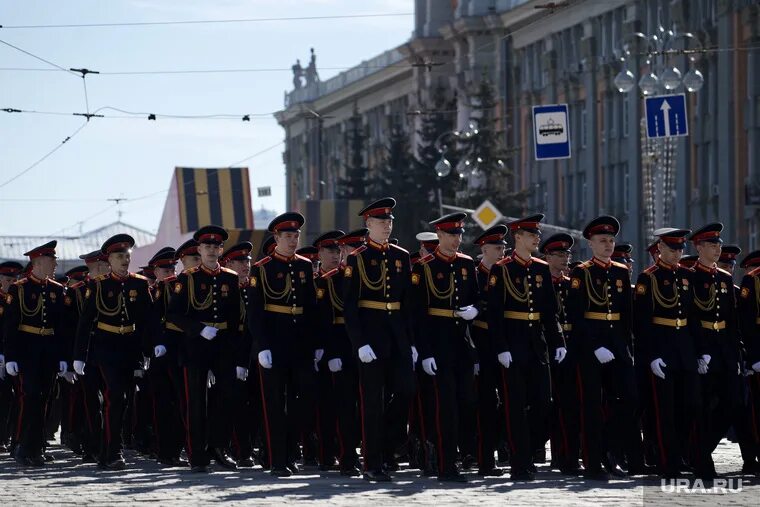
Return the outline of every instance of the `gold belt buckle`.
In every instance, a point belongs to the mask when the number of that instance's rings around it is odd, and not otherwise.
[[[528,314],[528,320],[530,321],[534,320],[534,313],[530,312]]]
[[[607,313],[605,317],[605,318],[607,321],[611,321],[612,319],[612,315],[609,313]]]
[[[392,308],[392,303],[388,302],[386,304],[386,309],[390,311]]]
[[[718,322],[714,322],[712,326],[713,330],[717,330],[719,329]]]

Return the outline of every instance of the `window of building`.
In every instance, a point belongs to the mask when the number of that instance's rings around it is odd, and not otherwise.
[[[580,119],[581,123],[580,127],[581,147],[586,149],[587,139],[587,112],[586,107],[584,102],[581,107],[581,112]]]
[[[623,162],[621,165],[622,169],[622,204],[623,212],[626,214],[630,213],[630,201],[631,201],[629,193],[630,193],[630,174],[629,167],[627,162]]]

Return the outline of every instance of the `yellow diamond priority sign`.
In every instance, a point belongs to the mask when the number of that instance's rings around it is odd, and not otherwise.
[[[497,224],[503,217],[502,213],[488,200],[485,200],[474,212],[472,217],[479,226],[484,230]]]

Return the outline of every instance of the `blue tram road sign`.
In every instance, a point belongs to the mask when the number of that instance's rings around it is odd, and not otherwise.
[[[534,141],[535,149],[535,159],[538,161],[570,158],[570,139],[567,104],[559,104],[557,105],[533,106]]]
[[[647,127],[647,138],[660,138],[688,136],[688,120],[686,108],[686,99],[685,94],[675,94],[650,97],[645,98],[645,103]]]

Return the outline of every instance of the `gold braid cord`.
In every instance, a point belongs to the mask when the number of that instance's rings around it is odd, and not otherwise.
[[[585,275],[585,280],[587,291],[587,295],[589,299],[594,305],[599,306],[608,306],[609,304],[608,282],[606,280],[602,288],[604,293],[604,297],[600,296],[596,290],[593,286],[589,269],[584,269]]]
[[[115,308],[109,308],[103,300],[102,295],[102,287],[99,281],[96,284],[96,308],[99,313],[111,317],[118,315],[123,306],[128,319],[128,313],[124,304],[123,293],[120,292],[117,298],[117,302]]]
[[[435,283],[433,279],[432,272],[429,265],[425,264],[423,267],[424,268],[426,280],[428,288],[428,294],[439,300],[448,300],[451,304],[451,299],[454,293],[454,274],[450,272],[448,289],[441,291],[436,288]]]
[[[344,303],[335,291],[334,284],[332,279],[327,279],[328,292],[331,304],[334,310],[334,311],[343,312],[344,308]]]
[[[709,295],[709,299],[705,300],[700,299],[697,295],[696,290],[694,290],[694,301],[697,307],[702,311],[708,312],[712,311],[715,305],[717,292],[713,283],[710,288]]]
[[[207,309],[211,307],[213,298],[211,289],[202,303],[198,301],[195,296],[195,289],[193,279],[193,274],[188,274],[188,289],[189,295],[188,300],[193,309],[197,311],[202,311]]]
[[[288,297],[292,287],[292,282],[290,274],[287,274],[285,280],[285,288],[281,291],[274,291],[268,281],[266,271],[263,265],[258,267],[262,284],[265,301],[268,299],[274,299],[278,300]]]
[[[518,288],[512,280],[510,275],[506,266],[502,266],[502,274],[505,290],[505,298],[507,293],[515,300],[520,303],[527,303],[529,299],[528,292],[528,284],[526,279],[523,280],[522,285],[522,291]]]
[[[376,281],[372,281],[368,278],[362,256],[358,254],[357,259],[357,267],[360,275],[361,281],[365,286],[372,291],[383,291],[385,294],[385,281],[387,272],[387,268],[384,261],[381,266],[379,279]]]
[[[22,316],[29,317],[33,317],[37,315],[41,311],[43,304],[42,298],[38,299],[36,308],[34,310],[30,310],[26,305],[25,302],[23,286],[19,284],[18,289],[18,294]]]
[[[660,291],[658,286],[656,277],[651,273],[649,274],[650,280],[650,284],[654,301],[661,307],[667,309],[675,308],[679,301],[679,293],[677,284],[674,285],[674,289],[675,295],[671,298],[665,298]]]

